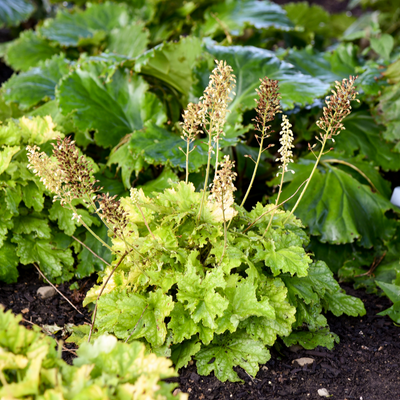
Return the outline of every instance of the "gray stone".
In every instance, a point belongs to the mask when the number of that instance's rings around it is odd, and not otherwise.
[[[306,357],[304,357],[302,358],[296,359],[292,361],[292,364],[296,364],[300,367],[308,366],[313,364],[314,363],[314,359]]]
[[[37,295],[42,299],[47,299],[52,297],[56,294],[56,290],[51,286],[42,286],[44,287],[40,287],[37,291]]]
[[[319,389],[318,390],[318,395],[322,397],[330,397],[330,395],[327,389],[323,388]]]

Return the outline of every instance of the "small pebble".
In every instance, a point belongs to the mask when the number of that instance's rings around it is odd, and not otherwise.
[[[292,364],[296,364],[300,367],[309,366],[307,365],[312,365],[314,363],[314,359],[308,357],[304,357],[302,358],[296,359],[292,361]]]
[[[53,297],[56,293],[55,289],[53,287],[49,286],[42,286],[44,287],[40,287],[37,291],[37,294],[42,300],[47,299]]]
[[[177,388],[173,391],[173,396],[177,396],[181,391],[182,393],[181,389]]]
[[[327,389],[323,388],[319,389],[318,390],[318,395],[322,397],[330,397],[330,395]]]

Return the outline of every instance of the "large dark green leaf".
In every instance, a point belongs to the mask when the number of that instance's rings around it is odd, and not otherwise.
[[[249,109],[254,108],[255,104],[254,98],[256,97],[255,89],[259,87],[260,80],[266,76],[279,81],[280,92],[282,96],[281,103],[284,109],[288,109],[293,108],[295,104],[304,105],[311,103],[317,98],[323,96],[329,88],[328,84],[322,82],[318,79],[301,73],[295,70],[292,65],[281,61],[270,51],[250,46],[243,47],[237,46],[226,47],[214,45],[209,45],[205,48],[212,54],[215,59],[224,60],[231,65],[236,76],[237,85],[235,89],[236,95],[233,100],[230,107],[232,111],[230,118],[234,120],[237,118],[236,113]]]
[[[51,58],[51,57],[60,52],[59,47],[51,45],[49,41],[39,36],[33,31],[29,30],[21,33],[20,37],[11,43],[7,48],[5,56],[6,61],[15,71],[27,71],[29,68],[38,66],[41,62]]]
[[[149,31],[145,28],[144,23],[132,23],[128,25],[121,28],[116,28],[112,30],[109,36],[108,45],[107,49],[112,52],[128,56],[129,57],[136,57],[140,55],[147,49],[147,45],[149,41]]]
[[[204,35],[209,36],[228,30],[231,34],[237,36],[242,35],[246,26],[253,26],[257,29],[263,29],[273,27],[282,30],[288,30],[293,29],[294,25],[287,17],[285,11],[278,5],[268,1],[246,0],[228,0],[222,3],[214,5],[208,9],[205,15],[205,22],[201,29]]]
[[[291,49],[285,59],[296,67],[301,72],[312,76],[321,79],[322,81],[332,83],[332,82],[346,78],[355,73],[356,60],[352,59],[356,57],[353,51],[349,53],[353,55],[346,63],[341,56],[343,52],[342,48],[337,49],[333,52],[326,52],[322,53],[318,52],[312,48],[308,47],[300,50]],[[337,62],[338,58],[341,62]]]
[[[91,44],[98,45],[112,29],[126,26],[129,21],[129,16],[126,5],[107,2],[103,4],[95,4],[87,3],[87,8],[84,12],[76,8],[72,12],[64,11],[60,11],[54,19],[47,19],[40,29],[40,33],[47,38],[55,41],[64,46],[79,46]]]
[[[4,85],[4,99],[8,102],[14,102],[18,103],[21,109],[29,109],[38,103],[43,100],[55,98],[55,88],[60,79],[69,72],[69,64],[61,54],[60,56],[55,56],[51,59],[46,61],[38,67],[31,68],[27,72],[23,72],[18,75],[13,75]]]
[[[365,112],[354,112],[344,120],[344,125],[346,129],[336,140],[335,146],[335,150],[342,152],[349,156],[359,153],[365,155],[366,159],[381,167],[385,170],[400,170],[400,154],[392,152],[393,146],[382,139],[380,134],[381,130],[372,117],[372,116]]]
[[[30,17],[34,10],[34,7],[30,1],[26,0],[0,0],[0,27],[7,26],[14,26],[19,24]]]
[[[18,272],[17,267],[19,263],[19,258],[16,252],[16,246],[6,241],[0,248],[0,281],[3,281],[7,283],[15,283],[19,275]]]
[[[400,152],[400,83],[396,83],[398,84],[388,86],[383,90],[382,95],[379,100],[378,109],[379,112],[377,116],[379,121],[386,126],[386,130],[383,134],[385,139],[395,143],[394,147],[395,151]]]
[[[385,217],[385,212],[393,207],[390,202],[379,194],[373,192],[371,188],[361,183],[348,173],[331,164],[325,164],[318,167],[298,208],[295,213],[309,228],[311,234],[321,236],[320,241],[337,244],[357,242],[361,245],[368,248],[374,245],[378,239],[389,240],[394,233],[394,225],[391,220]],[[287,175],[291,182],[283,191],[281,201],[288,199],[309,176],[315,163],[315,159],[301,159],[297,164],[290,166],[296,173]],[[299,195],[299,193],[286,203],[288,210],[293,207]]]
[[[133,133],[129,143],[129,150],[134,157],[142,156],[147,163],[151,164],[155,164],[172,165],[170,166],[185,168],[186,162],[186,157],[178,147],[185,148],[185,143],[178,134],[175,134],[153,124],[147,124],[143,131]],[[208,149],[199,139],[192,144],[191,149],[195,144],[197,149],[191,152],[189,158],[189,171],[193,172],[198,170],[201,166],[207,163]]]
[[[144,121],[151,120],[159,124],[165,122],[166,116],[162,105],[155,95],[148,92],[148,85],[138,74],[130,75],[128,71],[116,70],[110,82],[106,83],[99,78],[99,72],[94,65],[89,64],[78,69],[62,80],[57,91],[57,97],[61,111],[65,116],[72,112],[75,125],[83,131],[88,130],[96,130],[95,139],[97,144],[104,147],[116,146],[124,135],[142,129]]]
[[[136,59],[135,67],[135,71],[158,78],[179,92],[187,96],[193,83],[193,68],[197,59],[201,52],[201,43],[196,37],[186,37],[176,43],[172,42],[164,43],[145,53]]]

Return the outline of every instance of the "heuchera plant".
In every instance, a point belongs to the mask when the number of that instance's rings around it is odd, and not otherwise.
[[[208,161],[203,191],[197,193],[186,171],[186,180],[150,198],[140,190],[132,189],[130,198],[117,199],[96,193],[95,181],[89,172],[87,163],[69,139],[59,140],[52,160],[36,147],[28,147],[30,166],[56,195],[54,200],[72,209],[76,218],[81,218],[73,201],[79,198],[93,212],[97,213],[109,229],[115,259],[100,278],[100,284],[88,292],[85,304],[95,303],[92,327],[76,328],[75,337],[78,342],[108,332],[127,342],[141,338],[156,354],[170,356],[178,369],[195,357],[199,374],[207,375],[213,371],[220,380],[240,381],[233,366],[240,366],[253,376],[257,373],[259,364],[266,363],[270,357],[268,348],[281,338],[287,346],[298,342],[307,349],[320,345],[332,348],[338,337],[330,331],[322,312],[329,310],[335,314],[362,315],[366,312],[361,301],[343,293],[326,264],[312,259],[303,248],[310,242],[302,224],[291,212],[282,211],[278,196],[275,204],[263,205],[259,203],[249,213],[243,206],[251,188],[251,184],[240,206],[234,202],[234,164],[227,155],[223,156],[219,148],[235,78],[230,66],[220,60],[212,73],[209,83],[198,103],[189,105],[183,116],[183,137],[187,145],[184,151],[187,161],[194,149],[193,142],[199,135],[205,134],[208,140]],[[339,83],[326,102],[323,116],[319,122],[321,148],[316,160],[322,157],[326,143],[343,129],[342,120],[351,110],[350,101],[355,99],[354,77]],[[254,178],[270,129],[268,124],[280,110],[278,82],[265,77],[258,90],[255,125],[258,132],[259,154],[255,164]],[[283,116],[279,155],[281,182],[278,190],[281,194],[285,173],[291,173],[288,167],[292,161],[293,133],[288,118]],[[312,177],[313,173],[298,189],[303,196]],[[209,185],[213,158],[214,164],[213,176]]]

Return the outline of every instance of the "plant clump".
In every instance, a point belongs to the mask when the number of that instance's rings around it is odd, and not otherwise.
[[[213,371],[220,380],[240,381],[233,367],[240,366],[253,376],[258,372],[258,366],[270,358],[269,348],[280,338],[288,345],[300,342],[332,348],[338,337],[329,331],[323,312],[328,310],[336,314],[363,315],[365,311],[361,301],[343,293],[326,263],[313,260],[304,248],[310,243],[303,225],[291,212],[283,211],[278,203],[264,206],[258,203],[250,212],[234,202],[234,164],[226,154],[222,159],[219,147],[234,81],[233,70],[224,62],[218,61],[199,105],[190,104],[183,116],[183,137],[189,146],[201,127],[208,135],[208,160],[204,189],[199,193],[188,179],[149,197],[140,189],[131,189],[131,197],[123,197],[108,210],[114,214],[105,219],[112,239],[113,262],[100,276],[100,284],[89,291],[84,304],[96,303],[92,327],[77,327],[72,339],[79,343],[104,334],[111,334],[129,343],[139,338],[157,355],[171,356],[176,368],[184,367],[193,357],[197,362],[198,373],[206,375]],[[264,78],[258,91],[256,126],[259,130],[260,155],[273,117],[280,112],[278,82]],[[287,116],[283,116],[280,156],[282,178],[292,160],[291,152],[293,136]],[[215,153],[214,178],[210,186],[211,153]],[[104,208],[92,204],[93,210],[104,214]],[[337,125],[336,113],[329,123],[333,126]],[[106,198],[97,196],[93,201],[102,202]],[[186,149],[187,160],[194,149]],[[342,86],[348,91],[347,83]],[[342,105],[348,110],[348,103]]]

